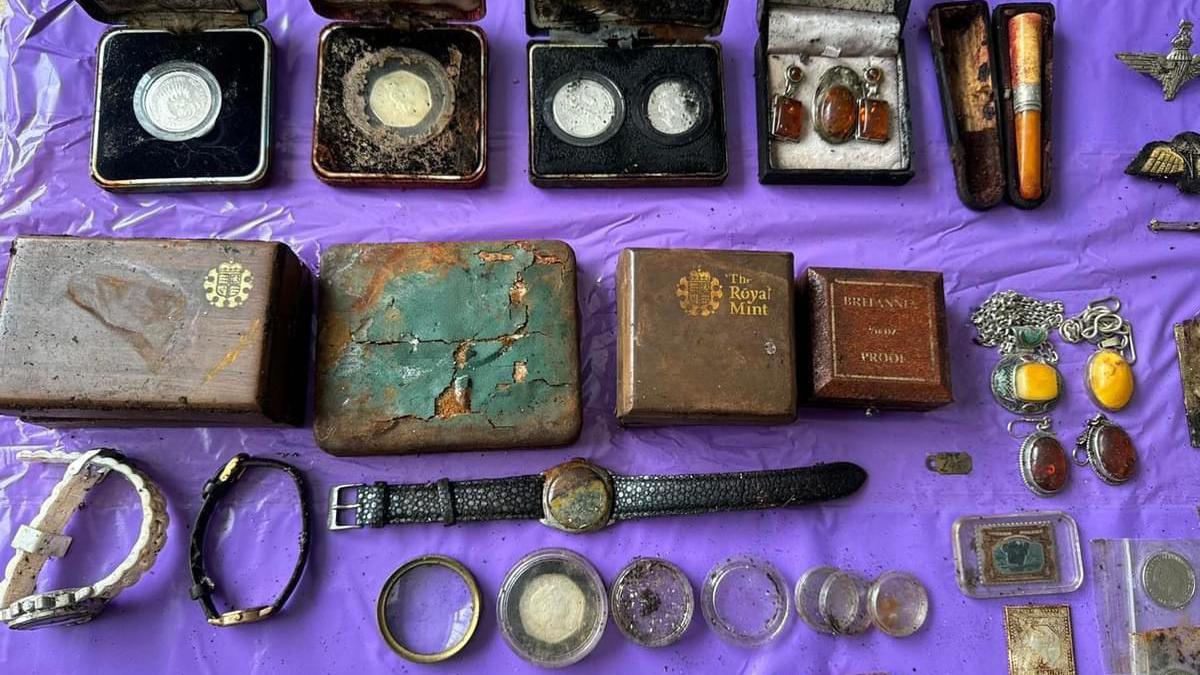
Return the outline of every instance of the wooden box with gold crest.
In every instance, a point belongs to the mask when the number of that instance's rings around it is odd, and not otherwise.
[[[383,185],[429,187],[475,187],[483,181],[487,166],[487,39],[481,28],[461,22],[479,20],[485,13],[484,0],[311,0],[319,15],[343,21],[326,27],[320,35],[316,111],[313,140],[312,165],[319,178],[328,183],[346,185]]]
[[[671,249],[625,249],[620,255],[617,276],[617,417],[623,425],[712,424],[733,423],[766,424],[790,422],[795,416],[797,392],[796,374],[793,254],[785,252]]]
[[[301,424],[304,417],[309,359],[312,293],[311,274],[285,244],[253,241],[18,237],[13,244],[0,309],[0,411],[44,426],[179,426]]]
[[[530,144],[530,181],[541,187],[697,185],[716,185],[726,180],[728,168],[721,44],[710,39],[722,30],[727,0],[673,0],[650,2],[627,0],[525,0],[529,35],[550,37],[529,43],[528,55]]]

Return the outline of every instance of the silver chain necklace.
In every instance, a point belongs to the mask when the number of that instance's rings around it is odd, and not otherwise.
[[[1136,363],[1136,350],[1133,340],[1132,325],[1118,314],[1122,304],[1118,298],[1110,297],[1091,302],[1082,312],[1069,318],[1065,316],[1065,307],[1062,301],[1044,301],[1010,290],[993,293],[970,317],[977,331],[976,343],[986,347],[998,347],[1000,353],[1005,356],[1021,351],[1033,351],[1047,363],[1056,364],[1060,358],[1048,336],[1056,329],[1065,343],[1087,342],[1103,349],[1111,349],[1123,354],[1130,365]]]

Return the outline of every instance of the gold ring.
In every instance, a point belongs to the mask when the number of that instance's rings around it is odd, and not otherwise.
[[[380,631],[387,644],[398,654],[409,661],[424,664],[440,662],[453,656],[463,649],[470,640],[477,627],[481,612],[481,594],[475,579],[468,569],[456,560],[442,555],[431,554],[414,559],[406,563],[392,573],[383,586],[377,602],[377,619]],[[404,575],[417,568],[426,565],[444,567],[456,573],[465,583],[471,593],[472,614],[466,630],[461,639],[444,650],[436,653],[423,653],[414,651],[406,647],[393,635],[388,626],[385,613],[386,601],[393,588]]]

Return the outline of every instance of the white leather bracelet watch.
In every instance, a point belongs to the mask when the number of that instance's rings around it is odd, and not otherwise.
[[[165,542],[168,520],[165,502],[160,491],[144,473],[130,465],[123,455],[111,449],[95,449],[81,454],[56,451],[21,451],[17,456],[19,460],[69,464],[65,473],[30,524],[20,526],[13,539],[12,545],[16,552],[7,565],[4,579],[0,584],[0,619],[12,629],[30,629],[83,623],[95,617],[113,597],[132,585],[152,566]],[[72,538],[62,533],[89,491],[112,472],[119,474],[128,480],[138,496],[142,512],[142,521],[136,542],[127,557],[106,577],[89,586],[36,593],[38,577],[49,558],[65,556]]]

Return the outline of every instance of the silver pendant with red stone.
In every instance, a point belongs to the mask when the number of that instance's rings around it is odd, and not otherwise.
[[[1137,452],[1130,435],[1120,426],[1110,420],[1103,413],[1099,413],[1087,421],[1084,431],[1077,439],[1073,455],[1074,462],[1080,466],[1091,466],[1095,472],[1106,484],[1117,485],[1127,482],[1135,474],[1138,460]]]
[[[1062,444],[1053,433],[1050,418],[1026,418],[1010,421],[1008,428],[1011,436],[1015,424],[1025,423],[1034,425],[1035,431],[1024,437],[1020,447],[1020,467],[1022,480],[1033,493],[1039,496],[1052,496],[1062,491],[1066,486],[1069,474],[1068,454]]]

